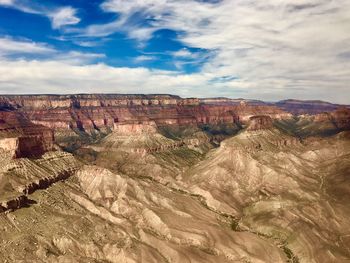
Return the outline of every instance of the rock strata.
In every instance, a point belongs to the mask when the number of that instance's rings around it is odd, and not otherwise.
[[[56,134],[71,130],[77,131],[96,132],[102,131],[108,129],[119,129],[126,133],[129,130],[139,132],[144,129],[148,130],[155,126],[184,126],[191,125],[196,126],[205,124],[216,125],[223,123],[241,123],[248,122],[251,116],[262,114],[269,116],[274,119],[289,118],[291,115],[275,106],[247,101],[243,103],[227,103],[223,100],[216,103],[209,101],[192,98],[181,98],[177,96],[167,95],[59,95],[55,96],[51,95],[15,96],[0,96],[0,103],[4,107],[10,107],[29,119],[35,124],[44,126],[54,130]]]
[[[50,151],[53,149],[54,137],[53,131],[47,127],[40,125],[35,124],[26,117],[18,112],[8,111],[0,111],[0,148],[11,153],[14,158],[27,157],[36,157],[41,155],[48,151]]]
[[[273,127],[273,122],[270,116],[258,115],[260,116],[254,116],[250,117],[250,121],[249,123],[248,130],[256,130],[269,129]]]

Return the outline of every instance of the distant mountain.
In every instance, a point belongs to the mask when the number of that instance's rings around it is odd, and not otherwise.
[[[290,99],[286,100],[282,100],[273,104],[284,110],[296,115],[305,114],[316,114],[320,113],[333,111],[340,107],[345,105],[335,104],[333,104],[328,102],[317,100],[301,100]],[[344,106],[348,107],[350,106],[346,105]]]

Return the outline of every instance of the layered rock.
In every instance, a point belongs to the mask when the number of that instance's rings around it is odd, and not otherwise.
[[[19,195],[19,196],[14,197],[7,200],[2,200],[0,203],[0,212],[5,212],[5,211],[18,209],[25,206],[28,202],[28,200],[27,196],[23,195]]]
[[[248,130],[258,130],[269,129],[273,127],[273,122],[271,118],[272,117],[261,115],[259,116],[254,116],[250,117],[250,121],[249,123]]]
[[[134,122],[130,121],[128,122],[120,122],[114,123],[114,131],[119,134],[124,135],[131,135],[147,133],[156,133],[157,131],[157,127],[155,122],[153,121],[144,121]]]
[[[42,155],[44,153],[53,149],[53,144],[54,138],[53,131],[46,127],[41,125],[37,125],[31,122],[24,116],[16,112],[8,111],[0,111],[0,148],[11,153],[14,158],[27,157],[33,157]]]
[[[338,128],[343,129],[350,129],[350,108],[342,107],[341,107],[337,109],[337,110],[330,113],[331,117],[331,119]]]
[[[209,124],[214,125],[221,123],[233,123],[248,122],[251,116],[262,114],[270,116],[272,118],[287,118],[291,115],[274,106],[252,101],[243,101],[239,100],[233,103],[229,103],[221,100],[216,103],[209,101],[192,98],[181,98],[177,96],[167,95],[56,95],[34,95],[32,96],[2,96],[0,102],[5,107],[12,107],[36,124],[45,126],[52,129],[57,133],[61,131],[75,130],[88,131],[97,131],[116,128],[123,129],[123,124],[132,125],[127,129],[131,129],[134,123],[134,129],[143,130],[142,125],[145,124],[145,129],[149,128],[147,122],[154,122],[158,127],[172,125],[176,126]]]
[[[295,115],[308,114],[317,114],[325,112],[330,112],[336,110],[340,105],[317,100],[298,100],[288,99],[290,100],[285,100],[275,103],[275,105],[288,112],[290,112]]]
[[[70,154],[58,151],[46,153],[38,159],[28,159],[24,158],[18,159],[14,159],[0,160],[1,167],[0,170],[0,211],[5,211],[11,209],[17,209],[26,205],[28,200],[27,195],[32,193],[39,189],[46,189],[54,183],[66,179],[75,172],[75,171],[81,164]]]
[[[18,96],[14,95],[0,96],[0,105],[15,108],[22,108],[36,110],[40,110],[56,108],[65,108],[104,107],[124,106],[151,105],[199,105],[199,99],[193,98],[183,99],[177,96],[171,95],[139,95],[105,94],[82,94],[80,95],[22,95]]]

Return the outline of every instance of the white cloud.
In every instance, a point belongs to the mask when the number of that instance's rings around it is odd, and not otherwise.
[[[195,54],[189,51],[188,49],[184,48],[182,49],[181,49],[175,52],[172,52],[172,55],[176,57],[185,58],[196,58],[197,56],[197,54]]]
[[[104,54],[94,53],[86,53],[75,51],[71,51],[67,52],[58,52],[55,56],[50,59],[51,61],[62,62],[72,65],[83,65],[90,64],[96,61],[105,57],[105,55]]]
[[[207,88],[215,88],[215,80],[220,80],[218,93],[234,96],[241,92],[249,96],[265,99],[280,99],[288,97],[308,98],[350,101],[350,94],[348,86],[350,79],[350,61],[346,55],[350,53],[350,1],[346,0],[329,1],[325,0],[268,0],[264,1],[250,0],[223,0],[212,3],[190,0],[107,0],[101,5],[104,11],[118,13],[119,19],[106,25],[108,29],[103,25],[90,26],[88,30],[91,36],[102,31],[105,36],[119,30],[125,30],[129,37],[141,42],[150,39],[155,31],[161,29],[169,29],[179,32],[177,39],[187,46],[206,50],[213,54],[203,65],[199,74],[212,77],[212,81],[208,78]],[[185,50],[181,50],[173,54],[185,57],[190,53]],[[148,23],[139,23],[147,19]],[[139,30],[143,34],[135,34]],[[341,99],[337,93],[343,94]]]
[[[44,43],[39,43],[35,42],[25,39],[16,39],[9,37],[0,37],[0,58],[9,60],[8,59],[13,56],[25,58],[29,57],[34,56],[38,59],[40,56],[40,60],[46,61],[50,60],[64,62],[69,64],[76,65],[90,64],[99,60],[105,57],[105,54],[93,53],[85,53],[76,51],[62,52]]]
[[[347,88],[336,83],[326,83],[320,80],[311,81],[312,85],[307,79],[295,83],[293,89],[287,90],[282,86],[289,84],[289,80],[281,79],[270,80],[269,83],[273,88],[261,91],[245,80],[240,80],[225,82],[210,82],[217,76],[212,73],[204,73],[184,74],[180,72],[155,70],[144,68],[113,67],[102,64],[81,65],[68,60],[54,61],[32,61],[20,60],[14,61],[0,60],[0,93],[4,94],[41,93],[94,93],[98,92],[115,93],[168,93],[188,97],[194,96],[201,97],[228,96],[235,97],[256,98],[268,100],[302,96],[303,99],[322,99],[342,103],[348,103]],[[329,93],[327,86],[331,84],[338,92]],[[285,96],[277,97],[281,87]],[[304,91],[295,87],[310,87]],[[343,81],[350,81],[347,76]]]
[[[0,5],[6,5],[4,6],[8,5],[12,5],[14,2],[14,0],[0,0]]]
[[[150,56],[142,55],[140,56],[136,56],[138,57],[134,58],[134,62],[139,63],[147,61],[151,61],[157,59],[153,56]]]
[[[56,10],[48,15],[50,18],[51,19],[53,28],[57,29],[63,26],[76,24],[80,22],[80,20],[76,15],[76,9],[75,9],[71,7],[64,7]]]
[[[77,10],[69,6],[61,7],[53,7],[49,8],[44,5],[41,5],[32,1],[28,2],[29,1],[7,0],[0,0],[0,5],[11,8],[19,10],[23,12],[38,15],[47,17],[51,22],[53,28],[58,29],[64,26],[70,25],[74,25],[80,22],[80,18],[76,16]]]
[[[171,71],[151,70],[144,68],[133,68],[113,67],[102,64],[86,65],[73,65],[64,61],[12,61],[0,60],[0,93],[4,94],[13,93],[57,93],[102,92],[131,93],[179,93],[186,96],[190,96],[190,92],[198,86],[205,83],[204,77],[199,75],[182,75]],[[183,85],[190,91],[186,92],[185,87],[182,91],[177,89]],[[33,88],[28,89],[28,85]]]
[[[0,37],[0,56],[4,56],[16,54],[50,54],[54,52],[55,52],[55,50],[47,45],[42,43],[37,43],[27,40],[23,40],[19,41],[9,37]]]

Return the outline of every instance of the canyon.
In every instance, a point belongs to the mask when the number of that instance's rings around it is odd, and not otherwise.
[[[182,98],[178,96],[162,94],[141,95],[103,94],[78,94],[74,95],[1,95],[0,101],[0,262],[260,262],[288,262],[299,263],[350,262],[350,207],[348,203],[350,195],[350,107],[318,101],[287,100],[273,103],[254,100],[219,98]]]

